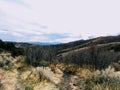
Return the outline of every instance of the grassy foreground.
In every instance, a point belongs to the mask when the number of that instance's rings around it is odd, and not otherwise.
[[[120,71],[115,71],[114,68],[110,67],[100,71],[101,70],[95,70],[87,66],[83,67],[79,67],[73,64],[65,65],[67,64],[57,64],[55,65],[53,64],[46,67],[35,67],[25,64],[23,56],[14,57],[14,58],[8,54],[1,54],[0,59],[0,90],[120,90],[119,85],[120,87]]]

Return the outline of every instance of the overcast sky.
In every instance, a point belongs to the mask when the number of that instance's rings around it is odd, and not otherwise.
[[[47,42],[66,42],[83,39],[86,39],[94,37],[110,35],[116,35],[120,34],[120,0],[0,0],[0,39],[10,41],[24,41],[30,42],[28,41]]]

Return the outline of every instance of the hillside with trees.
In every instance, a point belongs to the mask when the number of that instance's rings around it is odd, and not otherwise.
[[[119,90],[120,80],[120,36],[109,36],[105,37],[100,37],[92,39],[86,40],[81,40],[73,42],[61,44],[53,45],[39,45],[26,43],[16,42],[5,42],[1,40],[0,41],[0,90],[9,90],[7,89],[16,90],[68,90]]]
[[[114,62],[114,63],[119,61],[120,59],[120,36],[109,36],[105,37],[100,37],[92,39],[86,40],[81,40],[73,42],[63,44],[53,45],[38,45],[23,43],[14,43],[17,47],[25,49],[24,50],[24,54],[26,57],[26,63],[30,64],[34,66],[40,66],[43,61],[48,64],[55,63],[75,64],[82,67],[82,66],[87,65],[92,66],[97,69],[102,69],[107,67]]]
[[[24,50],[23,49],[19,47],[15,47],[14,43],[12,42],[3,42],[1,39],[0,42],[0,52],[9,52],[13,55],[11,56],[15,56],[24,55]]]

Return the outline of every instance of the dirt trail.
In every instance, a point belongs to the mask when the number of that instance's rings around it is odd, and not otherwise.
[[[2,77],[4,84],[3,85],[5,89],[6,90],[25,90],[21,88],[21,86],[18,81],[18,72],[15,70],[11,71],[6,71]]]
[[[85,84],[85,79],[82,77],[81,77],[74,75],[64,75],[61,83],[58,84],[58,85],[60,88],[60,90],[84,90]]]

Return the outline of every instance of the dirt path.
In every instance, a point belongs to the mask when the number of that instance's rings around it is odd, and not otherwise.
[[[85,81],[84,77],[80,77],[80,75],[68,75],[63,73],[60,69],[56,69],[56,73],[53,73],[50,68],[45,68],[45,69],[38,67],[40,68],[35,69],[35,73],[36,71],[41,72],[44,74],[42,75],[44,75],[49,78],[50,78],[51,83],[50,81],[49,83],[47,82],[41,82],[37,84],[36,85],[34,88],[34,90],[48,90],[49,87],[49,90],[84,90],[85,85]],[[5,83],[3,85],[5,89],[6,90],[25,90],[23,86],[20,83],[21,78],[20,77],[20,72],[19,72],[15,69],[11,71],[6,71],[2,70],[0,71],[3,75],[2,76],[2,80],[4,81],[1,81]]]
[[[25,90],[23,89],[22,89],[18,81],[18,72],[15,70],[11,71],[7,71],[5,72],[3,77],[2,77],[4,81],[3,87],[4,85],[5,90]]]
[[[61,83],[58,84],[58,85],[60,88],[60,90],[84,90],[85,85],[85,81],[83,77],[81,77],[74,75],[64,75],[62,80]]]

